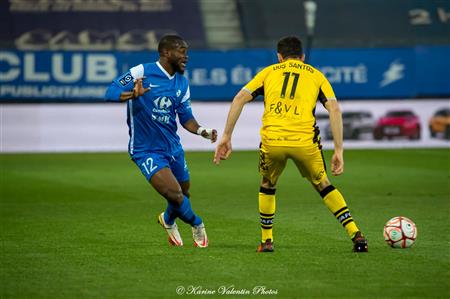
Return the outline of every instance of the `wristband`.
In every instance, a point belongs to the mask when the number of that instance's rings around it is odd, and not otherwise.
[[[205,128],[200,126],[197,131],[197,135],[201,135],[203,137],[207,139],[212,139],[212,133],[213,129]],[[208,136],[203,136],[202,133],[204,131],[206,131],[207,135]]]
[[[206,129],[200,126],[197,130],[197,135],[202,135],[200,134],[204,131],[202,130],[206,130]]]

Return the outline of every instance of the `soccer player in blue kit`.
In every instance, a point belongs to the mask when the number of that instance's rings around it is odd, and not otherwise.
[[[180,246],[184,244],[174,219],[179,218],[192,226],[194,246],[202,248],[209,246],[204,224],[201,218],[193,212],[189,198],[190,181],[188,168],[177,131],[176,117],[178,116],[180,124],[188,131],[215,142],[217,138],[217,130],[201,127],[193,116],[190,104],[190,92],[187,79],[183,76],[188,58],[187,53],[188,45],[182,38],[176,35],[165,35],[158,44],[159,60],[153,63],[139,64],[114,80],[107,90],[105,97],[107,101],[128,101],[127,114],[127,120],[130,138],[128,148],[130,156],[156,191],[166,199],[168,204],[166,210],[159,215],[158,222],[166,231],[169,237],[169,243],[175,246]]]

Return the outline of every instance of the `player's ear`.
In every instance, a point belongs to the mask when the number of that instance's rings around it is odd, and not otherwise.
[[[277,53],[278,62],[280,63],[283,62],[283,58],[281,54],[279,53]]]
[[[302,63],[303,62],[305,61],[305,57],[306,57],[304,53],[303,52],[301,59]]]
[[[168,57],[169,55],[169,51],[166,47],[166,49],[163,49],[162,54],[161,52],[162,55],[160,56]]]

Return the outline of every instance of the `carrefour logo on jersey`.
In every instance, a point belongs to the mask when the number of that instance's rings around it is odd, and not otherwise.
[[[152,116],[151,116],[154,121],[157,121],[162,123],[166,123],[166,124],[170,122],[170,117],[169,113],[170,113],[169,109],[172,105],[172,101],[169,97],[163,96],[161,97],[157,97],[157,98],[153,100],[154,107],[157,107],[152,109]]]
[[[157,109],[153,109],[155,113],[156,112],[162,112],[167,113],[168,111],[166,110],[172,106],[172,102],[170,98],[163,96],[164,97],[159,97],[154,100],[154,105],[159,108]]]
[[[41,52],[20,52],[0,51],[0,83],[46,83],[57,84],[90,83],[95,84],[104,83],[109,83],[118,75],[116,58],[113,54],[103,53],[96,53],[52,52],[45,51]]]

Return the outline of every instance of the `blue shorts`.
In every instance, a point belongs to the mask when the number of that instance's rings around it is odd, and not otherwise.
[[[185,182],[190,180],[189,170],[184,156],[184,151],[182,151],[175,155],[170,155],[165,153],[157,152],[151,152],[135,154],[131,156],[131,158],[141,170],[142,173],[146,178],[149,182],[153,175],[163,168],[167,167],[171,170],[178,182]]]

